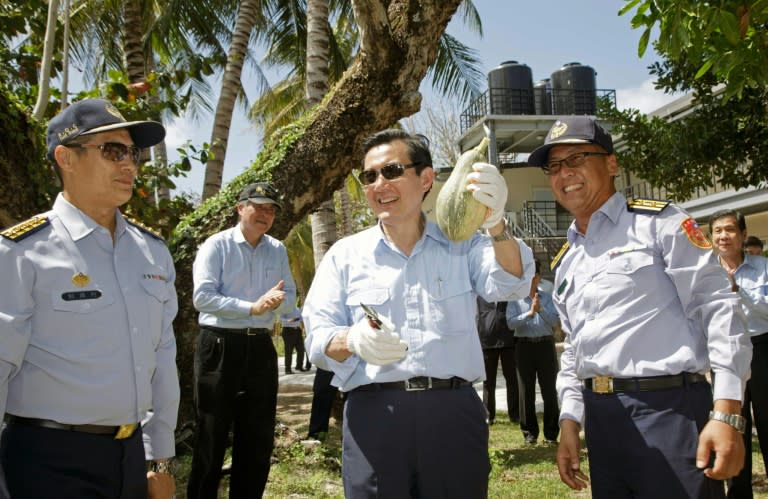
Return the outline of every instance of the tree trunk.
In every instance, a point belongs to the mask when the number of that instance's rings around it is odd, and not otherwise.
[[[307,107],[310,108],[320,102],[328,90],[328,53],[329,49],[328,0],[308,0],[307,7],[307,50],[306,73],[306,85]],[[321,204],[319,208],[310,217],[312,230],[313,250],[315,266],[316,269],[328,248],[338,239],[334,202],[332,198]]]
[[[284,196],[282,209],[270,234],[283,240],[294,225],[327,200],[342,186],[347,175],[362,159],[359,142],[365,137],[417,112],[421,102],[419,86],[436,56],[438,40],[461,0],[359,0],[353,2],[361,38],[360,49],[349,69],[320,106],[271,137],[252,166],[222,189],[216,197],[205,203],[177,226],[171,241],[176,267],[180,310],[175,325],[178,343],[183,395],[181,419],[192,418],[191,393],[193,339],[197,336],[196,313],[191,303],[191,267],[198,247],[206,237],[236,224],[237,216],[234,209],[239,191],[248,183],[260,179],[270,179]]]
[[[211,139],[211,154],[206,165],[202,199],[205,200],[217,193],[221,189],[223,169],[233,112],[236,100],[241,88],[241,77],[243,62],[247,53],[250,34],[256,22],[257,11],[259,6],[258,0],[242,0],[239,11],[223,78],[221,91],[216,109]]]
[[[39,77],[39,89],[36,104],[33,111],[33,117],[38,121],[43,119],[48,104],[50,76],[53,59],[53,53],[55,44],[58,14],[59,0],[50,0],[47,21],[46,32],[44,42],[44,46],[43,59],[41,65],[41,73]]]

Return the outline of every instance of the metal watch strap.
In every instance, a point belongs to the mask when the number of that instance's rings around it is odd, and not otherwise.
[[[743,434],[745,430],[746,422],[745,418],[738,414],[731,414],[725,413],[718,411],[710,411],[709,415],[709,419],[714,420],[720,421],[727,424],[731,426],[739,432]]]
[[[161,460],[154,460],[148,462],[147,470],[150,472],[161,473],[167,474],[173,476],[174,474],[174,465],[172,459],[163,459]]]
[[[504,218],[504,229],[501,233],[494,236],[491,236],[489,231],[488,235],[492,238],[494,242],[500,242],[510,240],[514,237],[511,230],[509,223]]]

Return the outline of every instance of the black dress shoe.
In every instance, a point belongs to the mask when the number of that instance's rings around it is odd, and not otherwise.
[[[293,371],[290,369],[286,369],[285,372],[285,374],[293,374]]]
[[[309,371],[309,368],[296,367],[298,368],[296,368],[298,371],[305,372]]]

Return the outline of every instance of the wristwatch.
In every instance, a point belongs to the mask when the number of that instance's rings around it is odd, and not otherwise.
[[[167,474],[174,477],[175,468],[173,459],[161,459],[157,460],[147,461],[147,471],[151,472]]]
[[[509,240],[513,239],[514,236],[510,227],[509,223],[504,218],[504,230],[500,233],[496,235],[491,235],[490,232],[486,229],[487,234],[492,238],[494,242],[500,242]]]
[[[730,414],[717,411],[710,411],[709,416],[709,420],[715,420],[723,422],[731,426],[739,432],[743,434],[745,430],[746,422],[745,418],[738,414]]]

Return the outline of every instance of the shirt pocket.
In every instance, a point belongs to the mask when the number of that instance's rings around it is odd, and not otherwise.
[[[464,334],[472,330],[471,326],[475,319],[468,312],[471,308],[471,302],[476,299],[472,295],[473,291],[470,282],[465,279],[447,279],[439,281],[435,289],[432,289],[429,295],[429,312],[434,323],[435,330],[447,335],[456,334]]]
[[[391,307],[389,290],[386,288],[368,288],[370,289],[351,290],[346,300],[346,305],[350,312],[354,324],[360,321],[366,316],[360,304],[364,304],[370,306],[379,314],[385,317],[391,318]]]
[[[619,254],[610,258],[606,266],[605,273],[612,276],[631,275],[648,266],[653,265],[654,259],[652,255],[644,251],[638,250]]]
[[[162,332],[164,326],[163,321],[164,317],[165,305],[170,296],[167,282],[157,279],[151,279],[145,278],[140,281],[141,288],[144,292],[144,298],[145,308],[143,312],[146,316],[148,320],[148,331],[152,340],[153,347],[156,348],[159,343]]]

